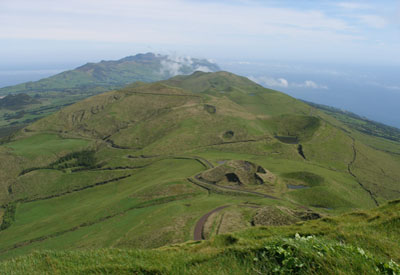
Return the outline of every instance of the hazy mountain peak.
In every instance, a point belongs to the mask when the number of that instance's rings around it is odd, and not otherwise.
[[[137,81],[150,82],[167,79],[173,76],[190,74],[196,71],[213,72],[220,70],[217,64],[210,62],[210,60],[195,58],[189,56],[169,55],[159,54],[148,52],[125,57],[121,59],[117,60],[102,61],[97,63],[87,63],[73,70],[66,71],[48,78],[33,82],[25,83],[0,89],[3,94],[11,93],[32,92],[62,91],[65,89],[78,89],[87,91],[92,89],[91,93],[96,93],[111,89],[118,88]]]

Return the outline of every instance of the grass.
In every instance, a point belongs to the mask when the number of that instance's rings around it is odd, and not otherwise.
[[[6,147],[12,148],[15,155],[22,156],[32,159],[39,158],[37,157],[44,158],[50,156],[63,151],[67,151],[76,150],[80,148],[84,148],[89,145],[89,141],[81,139],[64,139],[60,137],[55,134],[48,134],[45,133],[41,134],[37,134],[30,137],[14,141],[7,143]]]
[[[3,274],[21,274],[28,271],[32,274],[47,273],[108,273],[129,274],[133,273],[150,274],[302,274],[395,274],[399,272],[400,244],[388,245],[387,241],[398,233],[399,201],[371,211],[355,212],[337,217],[282,227],[259,227],[227,235],[220,235],[201,243],[191,242],[152,250],[130,249],[101,249],[62,251],[41,251],[0,263],[0,269]]]
[[[310,172],[304,171],[300,171],[302,172],[295,172],[287,173],[283,175],[286,178],[293,179],[301,181],[301,182],[306,184],[311,187],[320,185],[321,184],[324,182],[324,178],[320,176]]]
[[[354,129],[369,136],[383,138],[390,141],[396,142],[400,142],[400,129],[382,124],[359,116],[351,112],[345,111],[332,107],[324,105],[306,102],[308,104],[312,106],[322,110],[326,113],[334,117],[348,126],[352,129]]]
[[[96,220],[108,215],[112,215],[116,213],[123,213],[125,210],[135,206],[146,200],[135,197],[135,192],[148,188],[150,183],[154,184],[155,179],[166,181],[175,179],[174,173],[166,173],[167,170],[178,172],[178,171],[189,176],[202,167],[195,161],[168,161],[160,162],[149,168],[139,172],[133,176],[111,185],[105,185],[92,189],[88,189],[47,200],[42,200],[23,204],[18,207],[16,217],[16,221],[10,229],[6,231],[0,232],[1,237],[9,239],[1,244],[4,247],[15,242],[21,242],[28,239],[32,239],[68,229],[86,222],[88,217],[92,220]],[[5,237],[11,234],[14,238]]]
[[[63,172],[58,170],[48,169],[34,171],[19,177],[13,185],[14,199],[17,200],[32,200],[54,196],[71,192],[74,190],[81,189],[114,179],[129,175],[134,172],[130,170],[102,171],[85,171],[74,173]]]

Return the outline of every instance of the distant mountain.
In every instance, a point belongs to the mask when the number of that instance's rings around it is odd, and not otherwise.
[[[48,78],[33,82],[29,82],[0,89],[0,94],[28,92],[63,91],[70,89],[74,90],[80,89],[91,90],[97,88],[103,91],[112,88],[122,87],[128,84],[136,81],[151,82],[166,79],[179,74],[190,74],[195,71],[214,72],[220,70],[217,65],[207,60],[188,57],[175,57],[151,53],[139,54],[134,56],[130,56],[114,61],[102,61],[98,63],[88,63],[73,70],[66,71]],[[82,93],[87,91],[81,90]]]

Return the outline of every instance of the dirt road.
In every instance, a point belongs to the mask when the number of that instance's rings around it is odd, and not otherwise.
[[[224,205],[226,206],[221,206],[209,212],[201,217],[196,224],[194,231],[194,240],[205,240],[203,232],[204,225],[210,215],[223,209],[229,206],[230,205]]]

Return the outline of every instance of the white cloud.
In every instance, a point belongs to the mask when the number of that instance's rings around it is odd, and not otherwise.
[[[10,45],[1,44],[0,59],[4,60],[7,51],[12,52],[16,50],[12,46],[22,38],[44,44],[41,50],[44,55],[53,50],[58,50],[50,44],[55,41],[60,45],[65,41],[79,44],[99,43],[92,52],[100,51],[100,43],[132,45],[132,49],[144,48],[150,46],[159,51],[166,49],[197,55],[227,58],[238,58],[273,57],[280,59],[292,60],[296,58],[311,61],[326,59],[348,61],[372,59],[381,61],[382,57],[374,55],[376,49],[370,42],[379,39],[385,39],[385,58],[392,62],[399,39],[397,35],[373,9],[360,11],[370,13],[354,19],[362,5],[344,0],[341,5],[355,10],[342,10],[333,4],[316,3],[311,8],[304,8],[296,0],[291,5],[285,1],[255,1],[251,0],[223,1],[157,0],[146,1],[136,0],[8,0],[0,0],[0,39]],[[389,30],[384,36],[366,26],[385,27]],[[83,52],[77,45],[77,49],[67,48],[66,52]],[[383,4],[373,4],[382,8]]]
[[[212,71],[209,67],[202,65],[196,64],[194,60],[189,56],[167,55],[161,62],[161,68],[160,72],[161,74],[169,76],[169,77],[178,75],[183,74],[193,73],[195,71],[212,72]]]
[[[374,15],[360,15],[356,17],[362,22],[362,23],[367,25],[367,26],[379,29],[386,27],[388,23],[386,19],[380,16]]]
[[[329,88],[325,85],[322,85],[318,84],[315,82],[311,80],[307,80],[303,82],[305,83],[296,84],[295,82],[292,86],[297,87],[304,88],[321,89],[327,89]]]
[[[267,87],[294,88],[298,88],[319,89],[327,89],[329,88],[325,85],[317,84],[317,83],[311,80],[307,80],[302,83],[289,82],[289,81],[283,78],[273,78],[265,76],[253,77],[255,76],[250,76],[249,79],[259,84]]]
[[[67,40],[83,40],[125,42],[193,43],[204,42],[206,38],[214,43],[226,43],[242,41],[241,35],[262,37],[276,35],[299,39],[317,41],[322,38],[334,40],[346,40],[357,39],[357,35],[350,33],[345,34],[339,32],[351,30],[351,26],[343,20],[329,16],[320,11],[312,10],[297,10],[289,8],[273,8],[266,5],[234,5],[226,3],[196,2],[177,0],[164,1],[158,0],[147,1],[123,0],[76,0],[64,1],[42,0],[14,0],[0,3],[0,23],[2,27],[0,38],[25,38]]]
[[[371,81],[372,82],[368,82],[368,84],[376,86],[382,88],[389,90],[396,91],[400,91],[400,86],[398,85],[390,85],[377,82]]]
[[[195,67],[194,71],[211,72],[213,71],[208,67],[204,66],[198,66],[196,67]]]
[[[385,88],[389,89],[390,90],[400,90],[400,86],[386,86]]]
[[[269,87],[282,87],[286,88],[290,85],[289,84],[287,80],[283,78],[279,78],[277,79],[265,76],[256,77],[252,76],[249,76],[248,78],[253,81],[259,84]]]
[[[169,75],[170,76],[174,76],[178,75],[181,69],[182,65],[178,63],[163,60],[162,62],[161,60],[161,69],[160,73],[163,74]]]
[[[343,8],[349,10],[367,9],[371,9],[372,7],[369,5],[363,3],[347,2],[341,2],[336,4],[338,7]]]

